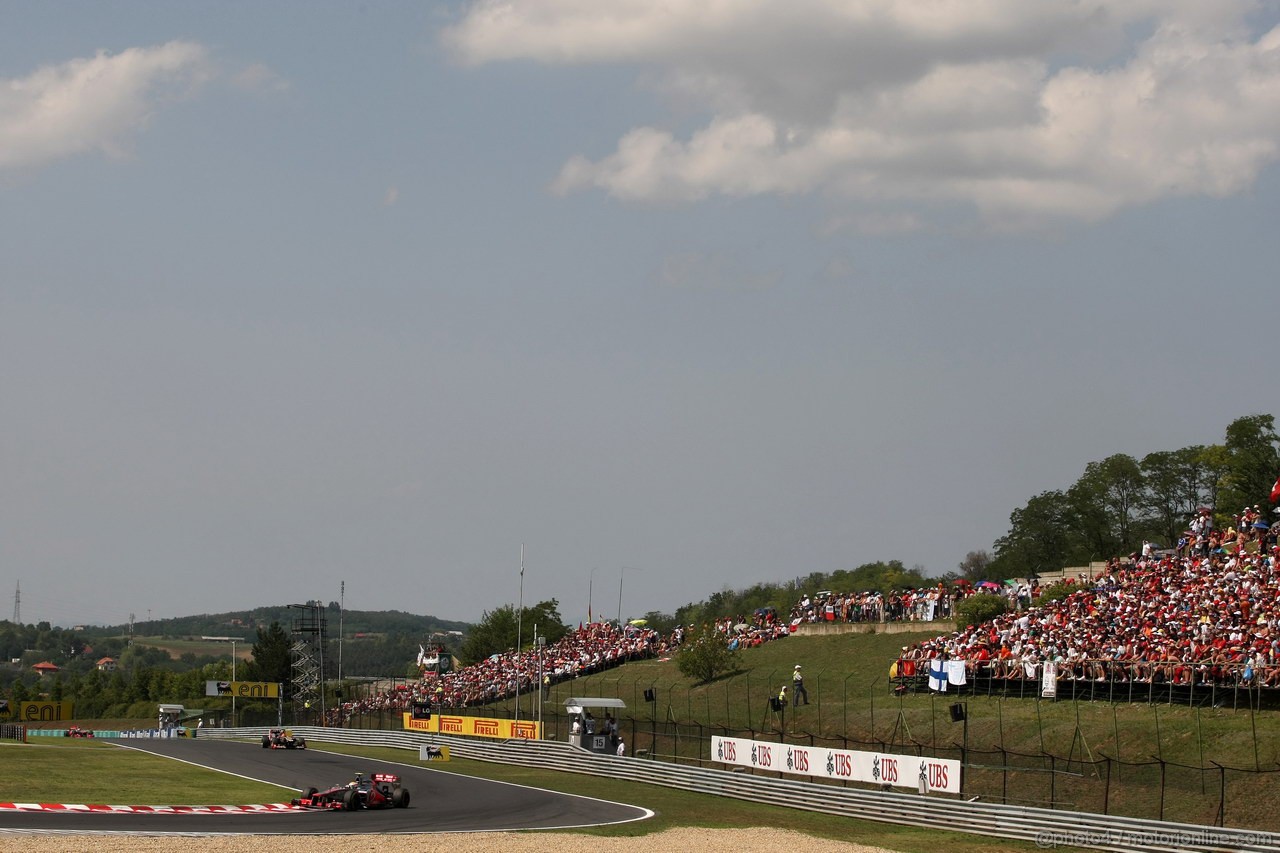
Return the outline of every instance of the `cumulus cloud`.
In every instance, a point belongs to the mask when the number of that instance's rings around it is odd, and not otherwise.
[[[551,186],[561,194],[595,188],[627,200],[691,202],[714,195],[821,193],[865,204],[971,206],[993,220],[1043,216],[1096,220],[1120,209],[1180,195],[1224,196],[1246,189],[1280,154],[1280,29],[1252,24],[1280,12],[1274,1],[1126,0],[1041,4],[1015,0],[937,0],[907,4],[891,0],[610,0],[487,0],[473,4],[444,38],[460,61],[471,64],[520,59],[552,64],[629,63],[685,101],[694,98],[706,109],[706,123],[683,136],[654,123],[625,133],[613,152],[570,156]]]
[[[58,65],[41,68],[23,78],[0,79],[0,169],[36,168],[57,160],[94,151],[117,157],[126,153],[132,139],[160,105],[185,96],[213,74],[205,48],[197,44],[177,41],[158,46],[129,49],[116,54],[101,52],[92,57],[75,59]]]

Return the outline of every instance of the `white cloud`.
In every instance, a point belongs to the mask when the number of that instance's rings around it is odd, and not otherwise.
[[[290,91],[291,83],[268,66],[262,63],[251,63],[233,75],[232,82],[235,86],[250,92],[269,94],[278,94]]]
[[[1170,0],[1028,3],[1023,0],[934,0],[910,4],[888,0],[610,0],[540,0],[536,2],[476,2],[444,38],[466,64],[523,59],[557,64],[625,62],[642,66],[680,99],[695,99],[708,111],[706,123],[683,138],[659,126],[638,126],[621,138],[612,154],[571,156],[552,185],[561,194],[595,187],[627,200],[688,202],[717,195],[817,193],[869,203],[970,205],[995,222],[1032,217],[1095,219],[1127,207],[1177,195],[1225,196],[1248,187],[1280,155],[1280,28],[1257,34],[1247,26],[1259,9],[1276,16],[1277,2]]]
[[[127,151],[133,135],[143,128],[157,107],[173,99],[183,97],[212,74],[205,48],[196,44],[177,41],[154,47],[129,49],[116,54],[101,52],[92,57],[76,59],[54,66],[44,67],[24,78],[0,80],[0,169],[36,168],[60,159],[93,151],[119,157]]]

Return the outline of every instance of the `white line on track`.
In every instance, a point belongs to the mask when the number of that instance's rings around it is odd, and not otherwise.
[[[216,767],[161,753],[156,753],[139,747],[118,743],[110,744],[116,747],[140,752],[145,754],[168,759],[220,773],[268,785],[285,790],[291,790],[277,783],[229,771]]]

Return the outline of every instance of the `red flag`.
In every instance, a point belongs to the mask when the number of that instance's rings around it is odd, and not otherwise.
[[[1274,503],[1280,500],[1280,476],[1278,476],[1277,480],[1270,494],[1270,500]]]

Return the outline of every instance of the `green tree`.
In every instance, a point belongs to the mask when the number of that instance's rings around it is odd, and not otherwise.
[[[992,562],[992,555],[986,550],[970,551],[958,566],[959,576],[974,582],[986,580],[988,576],[987,572]]]
[[[1230,451],[1223,445],[1211,445],[1203,448],[1196,458],[1203,471],[1205,485],[1201,503],[1206,506],[1216,510],[1220,503],[1220,498],[1230,473],[1232,461]]]
[[[1224,444],[1229,454],[1230,462],[1221,497],[1228,513],[1236,513],[1241,506],[1265,505],[1280,469],[1280,437],[1276,433],[1273,415],[1257,414],[1239,418],[1228,426]]]
[[[676,655],[677,667],[682,674],[698,683],[706,683],[712,681],[718,675],[736,670],[738,661],[738,651],[730,649],[726,637],[712,627],[704,626],[689,632]]]
[[[1185,525],[1188,512],[1185,506],[1185,480],[1183,467],[1177,452],[1157,451],[1144,456],[1140,464],[1146,489],[1142,498],[1142,504],[1151,516],[1154,527],[1159,530],[1159,537],[1167,547],[1177,542],[1179,534]]]
[[[1085,472],[1069,493],[1081,528],[1098,554],[1107,555],[1135,550],[1136,540],[1134,529],[1135,513],[1140,504],[1143,493],[1143,481],[1141,469],[1137,461],[1125,454],[1115,454],[1099,462],[1092,462],[1087,465]]]
[[[257,638],[252,647],[252,658],[242,671],[246,674],[241,679],[287,685],[291,682],[292,672],[291,641],[289,637],[279,623],[274,621],[266,628],[257,628]]]
[[[552,644],[565,636],[569,629],[563,622],[558,609],[558,600],[553,598],[524,608],[522,616],[518,618],[516,608],[511,605],[505,605],[492,611],[485,611],[480,622],[473,627],[462,646],[461,655],[467,662],[474,663],[497,653],[504,653],[515,649],[518,638],[522,646],[531,646],[534,641],[533,629],[536,625],[539,634],[547,638],[547,643]]]
[[[1062,491],[1047,491],[1030,499],[1024,507],[1014,510],[1010,517],[1010,531],[994,543],[995,559],[988,569],[988,577],[995,579],[1030,576],[1042,571],[1052,571],[1066,566],[1073,536],[1072,528],[1074,516],[1068,497]]]

